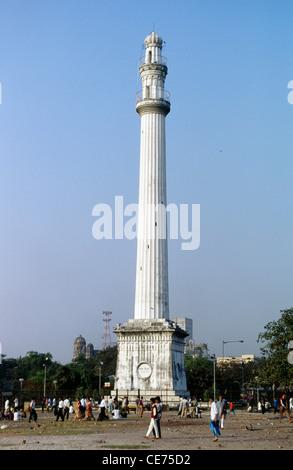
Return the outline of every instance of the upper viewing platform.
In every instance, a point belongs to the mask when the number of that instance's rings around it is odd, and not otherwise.
[[[158,64],[162,65],[167,66],[167,58],[163,56],[152,57],[152,55],[151,54],[147,54],[139,59],[139,66],[140,66],[148,64]]]
[[[142,90],[136,93],[136,102],[143,100],[148,100],[157,99],[164,100],[170,103],[170,94],[171,93],[166,90],[154,87],[155,88],[147,87]]]

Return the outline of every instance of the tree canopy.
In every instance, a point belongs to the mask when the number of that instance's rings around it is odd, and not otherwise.
[[[293,366],[288,361],[288,344],[293,338],[293,308],[281,310],[281,317],[276,321],[269,322],[264,328],[264,332],[259,334],[258,342],[263,344],[261,350],[263,357],[259,371],[259,381],[267,385],[275,386],[276,388],[281,387],[287,388],[293,386]]]

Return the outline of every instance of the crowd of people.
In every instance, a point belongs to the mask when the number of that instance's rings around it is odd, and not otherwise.
[[[111,419],[125,419],[130,411],[130,407],[128,397],[121,397],[121,401],[116,397],[104,397],[103,395],[98,397],[97,403],[92,397],[87,397],[77,398],[73,404],[69,396],[64,399],[59,396],[59,400],[47,398],[42,400],[41,409],[43,413],[46,410],[53,413],[56,421],[63,421],[68,420],[71,413],[74,417],[75,421],[83,421],[97,420],[101,421]],[[145,409],[150,410],[150,422],[145,437],[147,440],[152,433],[154,439],[161,439],[161,423],[163,407],[159,396],[150,399],[150,403],[145,404],[142,396],[137,398],[135,405],[134,410],[138,416],[142,417]],[[235,413],[233,401],[228,402],[224,397],[220,396],[218,400],[211,398],[209,399],[210,409],[210,429],[212,433],[214,441],[217,441],[224,427],[224,422],[227,414]],[[33,421],[37,422],[38,418],[35,397],[31,400],[26,411],[20,405],[17,396],[11,403],[9,399],[5,399],[4,408],[0,405],[0,419],[5,420],[21,420],[27,418],[29,423]],[[201,417],[201,412],[198,401],[195,397],[189,398],[180,396],[179,401],[178,414],[180,418],[197,417]],[[279,422],[281,423],[283,416],[287,416],[288,422],[292,423],[290,412],[293,412],[293,398],[288,399],[284,392],[279,400],[274,397],[273,406],[274,414],[279,412]],[[257,411],[263,413],[271,410],[271,405],[262,397],[259,402]],[[252,412],[249,404],[246,411]],[[93,411],[94,408],[98,411],[95,417]]]
[[[128,398],[126,397],[119,401],[117,397],[109,397],[106,399],[103,395],[98,397],[97,401],[94,401],[93,397],[77,397],[74,402],[68,397],[65,398],[59,397],[59,399],[43,398],[40,407],[42,413],[46,411],[53,414],[56,421],[63,421],[68,420],[70,415],[74,416],[75,421],[84,421],[97,420],[101,421],[109,419],[121,419],[126,418],[129,413],[129,407]],[[18,397],[13,400],[6,399],[4,405],[3,410],[0,402],[0,420],[21,420],[27,418],[29,422],[33,421],[37,422],[38,416],[36,406],[36,398],[32,399],[26,409],[20,407]],[[141,416],[143,412],[143,402],[141,398],[139,407]],[[94,408],[96,412],[96,417],[93,412]]]
[[[18,397],[14,397],[16,398],[10,403],[10,400],[7,398],[4,403],[4,407],[2,409],[2,404],[0,401],[0,420],[8,420],[10,421],[15,420],[20,420],[27,417],[27,415],[20,403]]]
[[[217,402],[214,398],[210,398],[210,410],[211,414],[210,419],[210,428],[214,437],[213,441],[217,441],[221,434],[220,429],[224,429],[224,421],[227,413],[231,413],[235,414],[234,405],[232,401],[228,404],[228,402],[221,396]],[[279,423],[281,423],[284,415],[287,417],[289,423],[292,423],[291,414],[293,411],[293,396],[289,400],[285,392],[283,393],[280,399],[274,398],[273,402],[273,406],[274,414],[279,413]],[[258,403],[257,407],[257,411],[263,414],[266,412],[270,412],[271,406],[269,402],[263,397],[261,397]],[[252,407],[249,402],[247,410],[248,412],[252,412]]]
[[[192,417],[197,417],[195,418],[201,417],[201,410],[199,404],[199,403],[196,397],[191,397],[189,400],[186,396],[182,397],[180,394],[179,397],[179,408],[178,415],[183,418]]]
[[[247,410],[250,414],[254,411],[263,414],[272,412],[275,414],[280,413],[280,422],[284,413],[288,417],[293,411],[293,396],[288,400],[286,393],[284,393],[279,399],[274,396],[272,405],[268,399],[262,396],[257,403],[256,410],[253,406],[251,402],[248,403]],[[290,421],[291,423],[291,418]]]

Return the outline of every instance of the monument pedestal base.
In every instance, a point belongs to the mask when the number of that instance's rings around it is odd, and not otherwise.
[[[177,406],[179,402],[179,395],[188,397],[184,361],[184,339],[188,334],[172,322],[165,319],[131,320],[123,325],[119,325],[113,330],[117,337],[117,364],[115,382],[115,388],[118,392],[119,397],[128,396],[129,401],[135,401],[138,395],[143,396],[145,404],[151,397],[160,396],[162,402],[171,406]]]

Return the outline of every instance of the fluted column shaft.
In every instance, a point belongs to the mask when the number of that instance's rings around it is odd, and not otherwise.
[[[139,188],[139,208],[138,213],[136,283],[135,302],[135,319],[169,318],[168,271],[166,216],[165,208],[167,204],[166,185],[166,155],[165,132],[165,114],[156,112],[141,113],[140,173]]]

